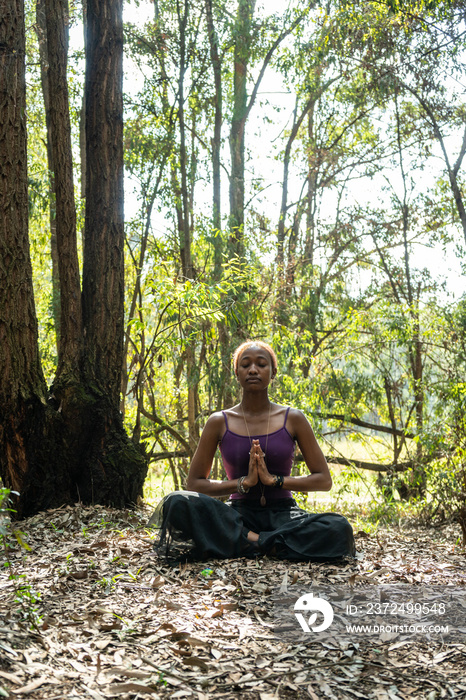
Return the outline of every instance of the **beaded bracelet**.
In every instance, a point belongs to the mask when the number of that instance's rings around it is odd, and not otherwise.
[[[284,476],[280,475],[275,475],[274,479],[275,479],[273,486],[276,488],[282,488],[284,483]]]
[[[238,479],[237,488],[237,492],[242,495],[244,495],[248,493],[250,489],[248,488],[246,489],[243,484],[244,480],[247,477],[243,476]]]

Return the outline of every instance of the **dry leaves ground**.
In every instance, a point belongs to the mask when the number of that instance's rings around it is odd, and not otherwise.
[[[290,585],[384,583],[438,584],[466,586],[465,551],[457,548],[458,528],[451,526],[440,530],[381,528],[376,535],[357,534],[359,559],[339,565],[278,562],[270,559],[214,561],[168,568],[153,556],[151,533],[145,528],[149,511],[125,512],[102,507],[85,508],[78,506],[49,511],[22,522],[20,527],[31,549],[28,553],[18,548],[10,557],[16,581],[4,569],[0,583],[0,697],[25,697],[49,699],[164,698],[238,698],[268,700],[275,698],[350,698],[403,699],[466,698],[466,637],[461,633],[446,641],[440,636],[381,635],[351,642],[330,636],[323,642],[307,637],[303,643],[288,643],[273,633],[272,593],[287,578]]]

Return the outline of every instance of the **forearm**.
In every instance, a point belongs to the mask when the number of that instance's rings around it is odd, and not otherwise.
[[[238,479],[219,481],[213,480],[206,478],[200,478],[188,477],[187,484],[186,483],[187,490],[196,492],[218,498],[226,496],[237,492],[238,483]]]
[[[295,477],[289,476],[284,478],[284,482],[282,488],[288,490],[296,492],[330,491],[332,484],[332,480],[330,475],[317,472],[305,476]]]

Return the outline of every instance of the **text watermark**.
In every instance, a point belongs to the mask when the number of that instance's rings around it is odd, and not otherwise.
[[[306,588],[291,585],[285,590],[278,591],[274,596],[274,627],[276,634],[283,638],[300,640],[314,638],[318,639],[330,634],[354,641],[359,638],[384,635],[392,636],[405,635],[421,635],[432,637],[439,635],[458,638],[466,634],[466,592],[464,588],[444,586],[415,586],[406,584],[388,585],[341,586],[319,585]]]

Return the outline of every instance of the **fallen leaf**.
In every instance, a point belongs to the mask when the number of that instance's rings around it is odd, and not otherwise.
[[[204,660],[197,657],[189,656],[191,657],[183,658],[183,660],[182,660],[184,664],[191,666],[196,666],[200,668],[200,669],[204,671],[208,671],[209,670],[209,666]]]
[[[22,687],[17,689],[13,689],[12,692],[18,694],[29,694],[33,692],[41,686],[47,683],[51,683],[54,682],[44,677],[42,677]]]
[[[24,681],[14,674],[3,671],[0,670],[0,677],[11,682],[21,686],[21,684],[22,686]]]
[[[107,696],[118,695],[125,693],[148,693],[150,694],[158,692],[150,687],[140,683],[132,682],[125,682],[120,684],[114,684],[110,685],[106,688],[105,693]]]

